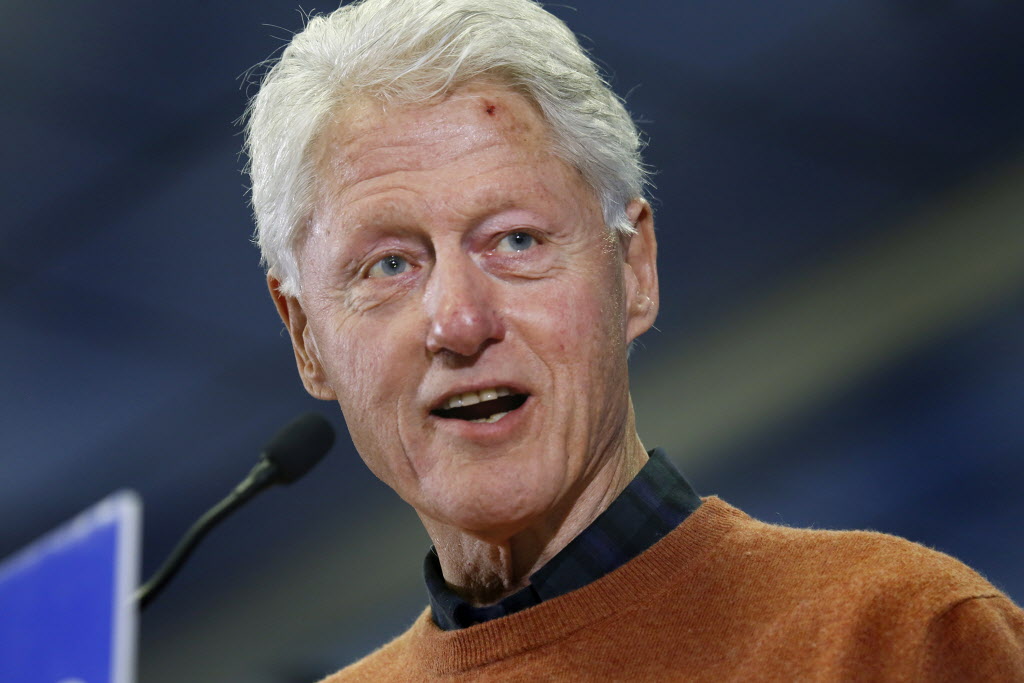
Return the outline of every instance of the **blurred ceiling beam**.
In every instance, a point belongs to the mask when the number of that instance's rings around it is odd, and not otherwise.
[[[985,310],[1024,289],[1024,158],[1016,157],[1015,163],[988,174],[938,200],[857,248],[846,250],[739,308],[726,311],[720,320],[669,357],[645,360],[631,375],[640,435],[648,446],[661,445],[682,464],[693,464],[745,441],[844,389],[850,382],[972,319]]]

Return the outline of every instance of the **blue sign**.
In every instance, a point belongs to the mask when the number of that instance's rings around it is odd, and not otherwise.
[[[134,492],[117,492],[0,564],[0,680],[4,683],[130,683],[134,680],[137,621],[134,594],[138,581],[141,504]]]

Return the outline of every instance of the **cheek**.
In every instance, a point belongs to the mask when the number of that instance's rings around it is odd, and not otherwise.
[[[394,411],[394,401],[386,396],[386,388],[395,386],[393,379],[386,375],[387,370],[395,365],[389,361],[387,345],[379,342],[380,338],[386,338],[386,332],[341,323],[328,332],[330,341],[326,348],[321,347],[324,363],[330,383],[336,394],[347,423],[353,432],[370,426],[370,420],[377,420]],[[385,408],[390,403],[390,412]]]
[[[623,321],[621,296],[611,287],[597,287],[593,281],[581,280],[568,287],[561,286],[549,296],[539,296],[534,300],[539,304],[532,311],[527,322],[535,332],[534,347],[541,359],[550,365],[562,366],[586,373],[608,371],[609,361],[619,357],[625,358],[625,331]]]
[[[397,439],[396,421],[398,397],[389,390],[397,385],[392,377],[386,376],[387,369],[393,365],[379,344],[357,341],[339,344],[332,374],[332,381],[351,441],[367,466],[379,479],[390,484],[393,478],[391,471],[393,466],[384,455],[396,451],[393,441]]]

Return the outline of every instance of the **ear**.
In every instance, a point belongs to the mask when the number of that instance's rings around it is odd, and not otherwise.
[[[634,199],[626,206],[626,215],[636,231],[634,235],[623,235],[623,243],[625,299],[627,306],[627,343],[630,343],[652,326],[657,315],[659,304],[659,293],[656,261],[657,249],[652,211],[649,204],[643,199]]]
[[[279,314],[290,336],[300,377],[308,393],[315,398],[326,400],[336,400],[336,394],[328,383],[315,341],[307,324],[306,315],[298,298],[283,294],[280,289],[280,282],[268,273],[267,282],[269,291]]]

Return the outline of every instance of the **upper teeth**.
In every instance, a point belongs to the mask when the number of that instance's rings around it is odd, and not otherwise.
[[[473,405],[480,402],[493,400],[499,397],[507,396],[511,394],[511,390],[505,387],[496,387],[482,390],[477,392],[473,391],[455,395],[447,399],[442,409],[450,409]]]

